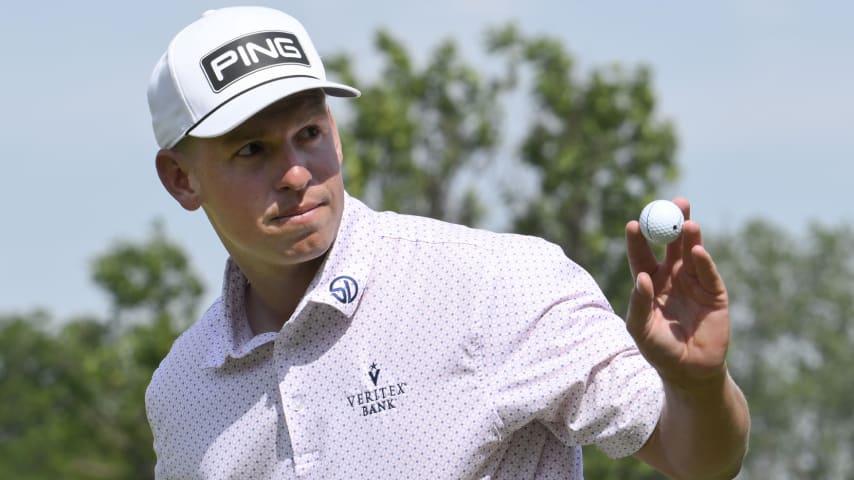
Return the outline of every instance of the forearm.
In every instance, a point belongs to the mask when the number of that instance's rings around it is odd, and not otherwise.
[[[750,421],[747,403],[741,391],[726,373],[721,379],[703,385],[686,388],[665,382],[665,405],[658,425],[651,439],[638,456],[674,478],[681,479],[703,480],[732,479],[738,472],[747,448]]]

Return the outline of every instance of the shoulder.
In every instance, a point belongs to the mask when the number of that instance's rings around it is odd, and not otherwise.
[[[354,197],[348,197],[348,208],[344,215],[349,221],[344,222],[346,232],[345,239],[361,239],[373,243],[378,241],[380,247],[392,247],[410,244],[416,244],[424,250],[437,249],[470,253],[480,252],[491,262],[530,260],[533,257],[551,260],[565,260],[566,256],[558,245],[537,237],[512,233],[505,233],[467,226],[424,216],[405,214],[392,211],[375,211]],[[353,235],[352,230],[370,230],[370,235]]]
[[[400,214],[391,212],[377,212],[373,225],[381,256],[394,259],[402,264],[408,262],[435,262],[442,265],[453,265],[457,273],[469,272],[476,273],[482,282],[489,282],[500,290],[509,288],[524,289],[537,289],[544,285],[551,289],[560,286],[600,293],[599,289],[592,277],[585,269],[568,257],[559,245],[539,237],[512,233],[504,233],[469,227],[425,217]]]
[[[518,256],[511,253],[553,257],[564,257],[563,253],[559,246],[538,237],[509,233],[496,232],[421,216],[409,215],[392,212],[378,212],[376,226],[379,237],[388,242],[406,242],[441,245],[451,248],[474,249],[493,254],[507,253],[506,257],[491,257],[492,260],[511,260]]]

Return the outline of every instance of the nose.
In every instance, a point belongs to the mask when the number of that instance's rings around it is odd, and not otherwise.
[[[313,177],[305,162],[300,159],[298,154],[291,149],[285,148],[281,155],[281,160],[277,162],[279,166],[275,188],[279,190],[284,190],[303,191],[308,187]]]

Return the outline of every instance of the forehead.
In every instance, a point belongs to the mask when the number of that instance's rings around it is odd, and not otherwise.
[[[224,135],[225,140],[235,136],[242,136],[242,132],[248,129],[254,130],[260,128],[270,120],[287,118],[291,117],[298,118],[326,111],[325,94],[319,90],[312,90],[292,95],[275,102],[248,119],[230,132]]]

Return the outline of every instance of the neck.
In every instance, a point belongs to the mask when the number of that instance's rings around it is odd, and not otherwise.
[[[291,316],[305,294],[309,284],[317,272],[326,255],[295,266],[266,268],[259,269],[250,267],[245,269],[243,265],[238,264],[249,281],[245,299],[245,310],[250,327],[255,335],[268,332],[277,332]]]

